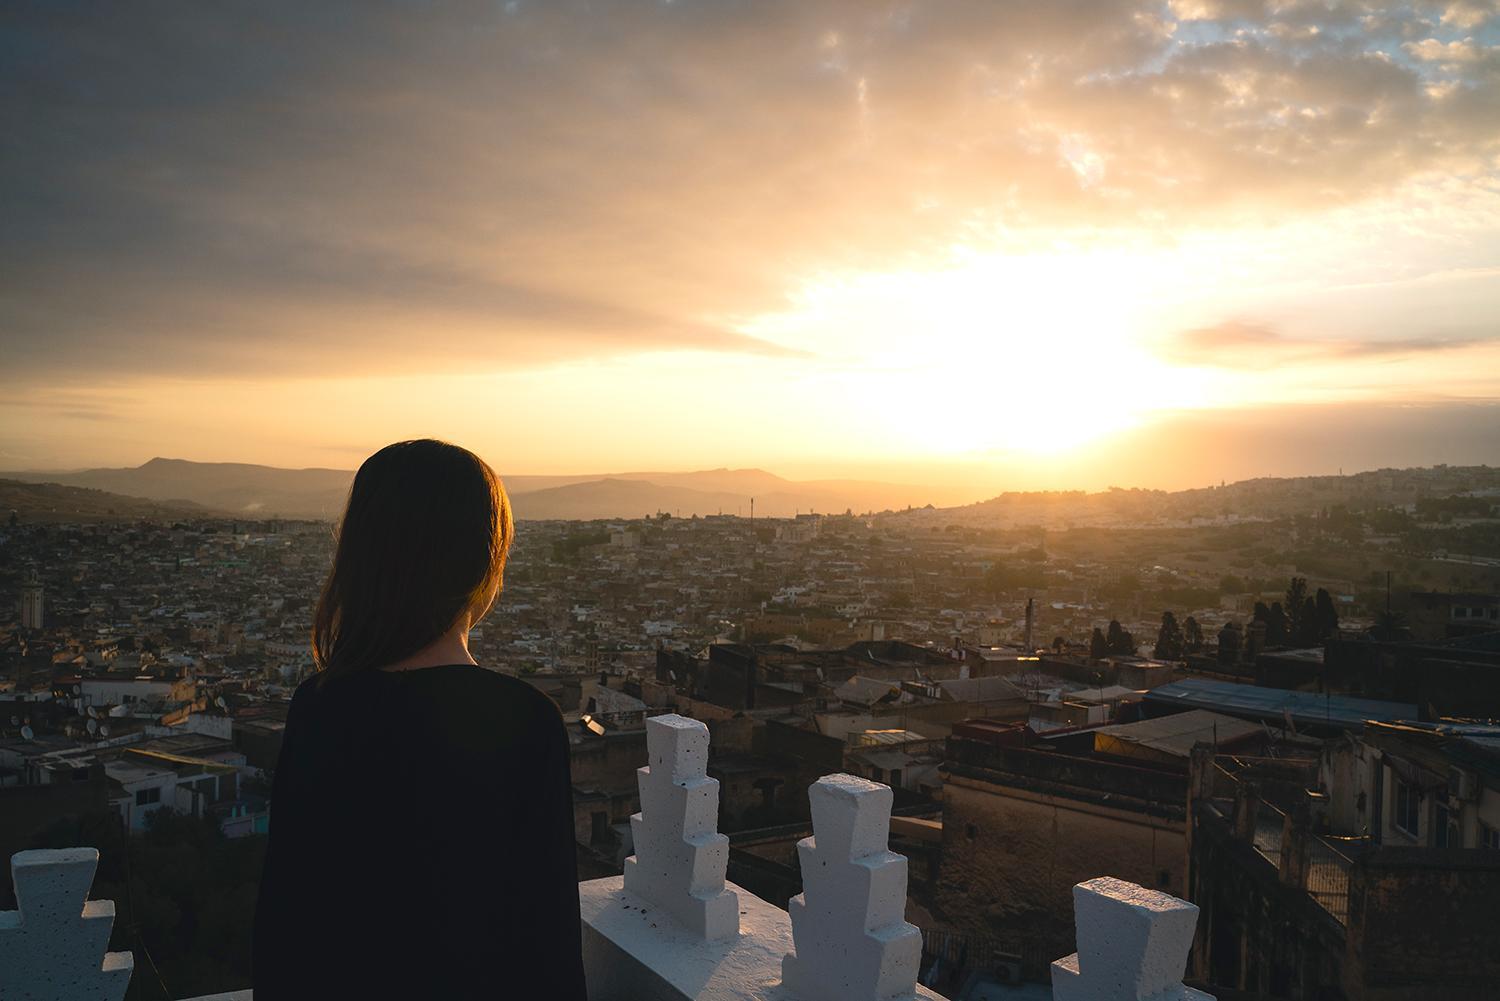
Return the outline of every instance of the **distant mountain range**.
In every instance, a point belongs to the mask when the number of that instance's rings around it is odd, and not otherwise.
[[[791,481],[759,469],[720,469],[685,473],[643,472],[603,475],[503,477],[518,519],[590,519],[639,518],[662,510],[677,515],[750,514],[752,497],[756,516],[789,517],[798,512],[876,511],[926,505],[933,497],[933,490],[919,486],[850,480]],[[241,517],[337,518],[345,502],[354,471],[321,468],[291,469],[236,463],[205,463],[155,457],[139,467],[89,469],[69,472],[41,471],[0,472],[0,479],[33,484],[49,483],[159,502],[198,505],[200,515],[221,512]]]
[[[150,500],[93,489],[50,483],[21,482],[13,479],[0,479],[0,525],[12,510],[29,522],[58,523],[152,520],[156,521],[210,517],[227,514],[188,501]]]

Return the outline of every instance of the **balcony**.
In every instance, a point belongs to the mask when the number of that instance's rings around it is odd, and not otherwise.
[[[638,770],[642,811],[631,819],[636,855],[626,861],[624,875],[580,883],[585,968],[593,1001],[887,1001],[941,998],[917,983],[922,945],[920,931],[905,921],[907,859],[887,848],[892,797],[889,787],[848,775],[826,775],[809,789],[814,834],[798,844],[805,890],[783,911],[725,880],[729,840],[716,830],[718,783],[706,775],[709,735],[703,723],[669,714],[647,720],[649,765]],[[114,914],[113,902],[87,899],[98,857],[94,848],[20,852],[11,859],[19,911],[0,913],[0,999],[122,999],[133,970],[132,954],[106,951]],[[1073,888],[1079,952],[1052,964],[1053,995],[1060,1001],[1191,1001],[1211,998],[1180,983],[1198,919],[1195,905],[1106,876]],[[193,1001],[250,1001],[248,989]]]

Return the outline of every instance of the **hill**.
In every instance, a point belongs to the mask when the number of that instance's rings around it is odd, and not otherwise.
[[[157,521],[212,517],[222,513],[195,503],[179,500],[158,501],[126,496],[95,489],[52,483],[30,483],[0,478],[0,519],[7,519],[12,511],[20,521],[35,523],[150,520]]]
[[[931,499],[931,490],[917,486],[851,480],[791,481],[760,469],[718,469],[704,471],[577,475],[519,475],[503,477],[519,519],[631,519],[663,510],[684,516],[739,512],[749,515],[752,496],[757,516],[789,517],[800,511],[865,511],[923,505]],[[242,517],[336,518],[343,508],[353,471],[322,468],[292,469],[237,463],[205,463],[155,457],[139,467],[89,469],[69,472],[27,471],[0,474],[15,481],[56,483],[156,501],[182,499]]]

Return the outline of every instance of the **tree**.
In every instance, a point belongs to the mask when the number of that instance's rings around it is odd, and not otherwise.
[[[1289,636],[1289,628],[1288,617],[1280,602],[1273,602],[1266,618],[1262,620],[1265,624],[1265,641],[1267,646],[1272,647],[1286,646]]]
[[[1183,628],[1184,634],[1184,652],[1195,653],[1201,651],[1205,644],[1204,634],[1201,626],[1194,617],[1190,615],[1185,619]]]
[[[1239,624],[1231,621],[1225,624],[1221,629],[1218,635],[1218,660],[1220,664],[1230,665],[1238,661],[1240,652],[1243,646],[1243,631]]]
[[[1315,599],[1311,596],[1304,598],[1302,610],[1298,618],[1298,632],[1294,638],[1297,645],[1302,646],[1310,646],[1316,644],[1322,639],[1318,631],[1318,614]]]
[[[1106,639],[1107,652],[1111,655],[1134,655],[1138,649],[1131,633],[1123,628],[1117,620],[1111,620],[1109,624]]]
[[[1319,588],[1316,594],[1315,603],[1315,618],[1317,625],[1317,640],[1326,640],[1337,633],[1339,626],[1339,617],[1337,609],[1329,593],[1326,588]]]
[[[1152,654],[1154,658],[1164,660],[1176,660],[1181,658],[1183,650],[1183,634],[1173,612],[1168,610],[1163,613],[1156,643]]]
[[[1287,589],[1283,606],[1287,620],[1285,626],[1288,636],[1300,642],[1304,634],[1305,625],[1303,621],[1305,602],[1308,596],[1306,578],[1293,576]],[[1269,634],[1269,622],[1268,625],[1268,643],[1274,643]]]
[[[1090,642],[1090,655],[1091,659],[1098,660],[1103,658],[1108,655],[1108,644],[1105,636],[1099,627],[1094,627]]]

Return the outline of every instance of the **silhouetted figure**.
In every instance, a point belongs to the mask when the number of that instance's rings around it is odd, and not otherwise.
[[[546,696],[524,682],[477,667],[467,649],[467,634],[496,600],[513,529],[508,499],[490,467],[466,450],[433,440],[391,444],[366,461],[355,476],[333,566],[315,614],[313,649],[320,672],[296,689],[273,784],[271,834],[255,921],[252,978],[257,1001],[293,998],[498,998],[540,989],[548,997],[584,1001],[568,742],[558,709]]]

